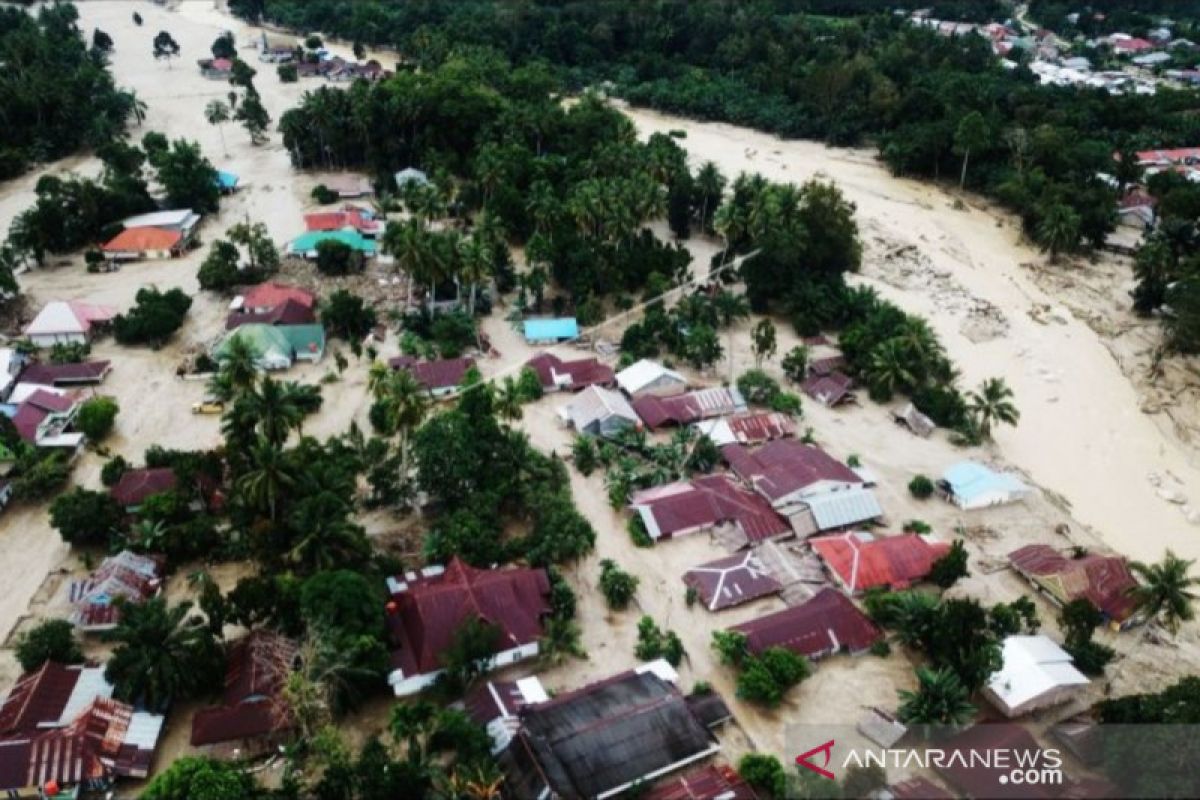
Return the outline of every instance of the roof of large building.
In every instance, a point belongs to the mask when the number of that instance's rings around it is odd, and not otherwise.
[[[305,253],[316,250],[319,244],[326,241],[335,241],[346,245],[352,249],[368,255],[375,254],[376,244],[375,240],[364,237],[359,231],[351,229],[340,229],[336,230],[308,231],[293,239],[288,245],[289,252],[296,253]]]
[[[775,501],[824,481],[861,484],[861,478],[847,466],[833,458],[816,446],[785,439],[770,442],[753,451],[736,444],[722,448],[722,454],[737,474],[770,500]]]
[[[1062,785],[1020,784],[1008,781],[1014,763],[1045,767],[1044,752],[1034,737],[1022,726],[1012,723],[980,723],[940,743],[940,748],[947,756],[937,764],[938,773],[960,791],[958,796],[1002,800],[1036,800],[1063,796]],[[973,758],[973,754],[986,753],[1004,750],[1008,755],[1007,760]]]
[[[698,421],[694,426],[699,433],[708,436],[718,448],[730,444],[753,445],[781,438],[789,437],[795,435],[795,425],[791,416],[778,412],[753,412],[714,419]]]
[[[401,356],[389,359],[388,365],[394,369],[404,369],[411,373],[418,383],[432,391],[457,387],[461,385],[467,373],[475,364],[473,359],[466,357],[421,362],[411,356]]]
[[[716,611],[750,602],[759,598],[779,593],[783,586],[770,574],[755,553],[749,551],[721,558],[689,569],[682,578],[687,586],[695,589],[703,605],[710,611]]]
[[[582,430],[599,421],[615,416],[626,420],[635,425],[640,424],[640,418],[626,399],[620,393],[594,384],[580,392],[569,402],[560,408],[559,413],[571,422],[578,430]]]
[[[718,744],[674,685],[651,669],[626,672],[525,708],[520,715],[520,731],[501,757],[511,795],[519,800],[538,797],[544,786],[560,797],[594,798],[717,750]]]
[[[479,725],[484,726],[496,719],[508,719],[515,718],[523,708],[531,704],[550,700],[538,677],[528,677],[512,681],[488,681],[480,682],[463,697],[464,710],[470,718]]]
[[[811,545],[832,572],[837,574],[847,589],[855,593],[874,587],[905,588],[927,576],[934,562],[949,550],[950,544],[928,541],[920,535],[910,534],[877,538],[861,532],[848,532],[840,535],[816,537],[810,540]]]
[[[663,379],[681,386],[686,386],[687,382],[686,378],[679,373],[666,367],[659,363],[648,359],[642,359],[616,373],[616,379],[620,388],[631,395],[638,393],[657,381]]]
[[[642,796],[642,800],[757,800],[758,796],[754,791],[730,765],[709,765],[689,772],[681,776],[664,781]]]
[[[783,647],[808,657],[813,658],[845,648],[852,652],[864,651],[882,636],[882,632],[842,593],[826,586],[805,603],[735,626],[731,629],[746,634],[748,650],[753,654],[758,654],[771,647]]]
[[[1112,620],[1121,622],[1129,618],[1136,610],[1137,602],[1129,593],[1138,583],[1123,557],[1091,553],[1075,558],[1042,544],[1030,544],[1009,553],[1009,561],[1015,569],[1035,579],[1062,604],[1080,598],[1086,598]]]
[[[996,492],[1017,495],[1029,492],[1029,487],[1013,476],[1006,473],[997,472],[981,464],[971,461],[963,461],[950,466],[944,471],[942,479],[949,487],[954,496],[968,502],[987,493]]]
[[[614,381],[613,369],[593,358],[565,361],[551,353],[543,352],[536,355],[527,362],[526,366],[536,372],[544,390],[562,389],[575,390],[592,385],[610,386]]]
[[[267,308],[273,308],[289,301],[295,302],[311,309],[316,305],[316,296],[311,292],[303,288],[275,282],[265,282],[246,289],[241,293],[242,305],[246,309]]]
[[[1014,709],[1060,688],[1086,685],[1089,681],[1073,664],[1073,658],[1050,638],[1040,635],[1011,635],[1002,642],[1002,667],[988,678],[987,689],[1005,706]]]
[[[526,341],[565,341],[577,338],[579,334],[579,327],[575,317],[566,318],[549,318],[527,319],[523,321],[523,331]]]
[[[122,505],[126,507],[139,506],[150,496],[175,489],[177,482],[177,477],[173,469],[168,467],[133,469],[126,471],[110,490],[110,495]]]
[[[434,672],[442,667],[441,656],[452,643],[456,632],[467,621],[475,619],[496,627],[500,633],[498,646],[502,650],[536,641],[542,635],[542,618],[549,610],[549,581],[545,570],[528,568],[486,570],[474,568],[455,557],[441,574],[415,577],[392,594],[388,618],[393,665],[409,676]]]
[[[640,516],[652,538],[658,538],[693,529],[710,527],[727,522],[734,523],[750,542],[756,542],[790,532],[789,524],[772,509],[769,503],[759,496],[740,487],[726,475],[716,474],[654,488],[637,494],[631,500],[630,505]]]
[[[75,363],[60,364],[46,363],[31,363],[24,367],[20,374],[20,382],[48,386],[101,381],[111,369],[111,362],[106,360]]]
[[[805,504],[811,513],[818,531],[823,531],[840,529],[882,517],[883,511],[873,491],[865,486],[857,486],[835,492],[815,495],[804,500]]]
[[[298,646],[289,639],[266,629],[257,629],[231,645],[227,659],[227,669],[221,706],[202,709],[193,716],[191,739],[192,746],[201,746],[262,736],[291,728],[292,720],[287,704],[282,698],[283,689],[294,667]]]
[[[190,209],[173,209],[153,212],[137,215],[124,219],[121,224],[126,228],[151,227],[191,227],[199,220],[199,216]]]
[[[226,316],[226,330],[232,330],[247,324],[290,325],[300,325],[317,323],[317,318],[314,308],[290,298],[266,311],[257,313],[253,312],[235,311]]]
[[[52,301],[47,302],[23,332],[27,335],[86,334],[94,325],[111,321],[119,313],[113,307],[76,301]]]
[[[110,252],[130,252],[159,251],[170,250],[178,246],[183,237],[181,231],[149,226],[126,228],[102,246],[102,250]]]
[[[746,409],[746,401],[735,387],[712,387],[667,397],[648,395],[636,398],[632,402],[633,408],[649,428],[656,428],[668,425],[686,425],[703,419],[742,412]]]

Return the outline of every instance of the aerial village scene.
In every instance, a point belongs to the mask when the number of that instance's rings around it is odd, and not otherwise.
[[[0,6],[0,796],[10,798],[419,800],[1200,797],[1200,700],[1200,89],[1200,2],[944,0],[919,9],[863,0],[419,2],[400,0],[77,0]]]

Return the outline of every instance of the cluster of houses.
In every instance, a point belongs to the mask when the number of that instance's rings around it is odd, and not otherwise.
[[[297,362],[317,362],[322,359],[326,348],[325,330],[317,315],[317,298],[312,292],[295,286],[274,282],[266,282],[248,288],[231,301],[225,325],[225,332],[212,348],[212,357],[219,363],[226,358],[235,340],[251,349],[257,368],[269,371],[287,369]]]
[[[304,216],[305,232],[288,243],[285,250],[288,254],[312,260],[317,257],[318,245],[324,241],[335,241],[346,245],[366,258],[374,257],[377,251],[377,239],[384,227],[384,221],[370,209],[346,203],[341,209],[335,211],[309,213]],[[333,187],[326,183],[326,187],[338,193],[340,197],[361,196],[357,194],[363,187],[356,184],[357,178],[345,176],[344,180],[335,178]],[[369,182],[365,190],[370,191]]]
[[[364,63],[348,60],[333,54],[323,47],[307,53],[293,40],[272,37],[263,32],[255,44],[259,52],[258,57],[261,62],[275,64],[290,64],[295,66],[298,77],[322,77],[333,82],[345,82],[361,79],[376,81],[389,77],[392,73],[384,69],[377,60],[369,60]],[[212,76],[205,71],[207,62],[211,70],[217,63],[228,59],[203,59],[198,63],[205,77],[228,77],[233,63],[222,65],[226,73],[222,76]]]

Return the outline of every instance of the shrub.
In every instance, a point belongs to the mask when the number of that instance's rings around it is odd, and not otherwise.
[[[622,610],[628,607],[636,592],[639,582],[638,578],[623,571],[611,559],[604,559],[601,563],[601,575],[599,585],[609,607],[615,610]]]
[[[338,336],[344,339],[361,339],[369,333],[375,325],[377,320],[375,310],[365,304],[364,299],[343,289],[338,289],[330,295],[321,308],[321,319],[332,336]]]
[[[968,563],[968,556],[963,541],[959,538],[952,545],[950,550],[944,555],[933,563],[929,576],[930,581],[943,589],[953,586],[960,578],[969,576]]]
[[[635,656],[642,661],[650,661],[660,658],[664,659],[673,666],[678,666],[684,654],[683,646],[677,635],[672,631],[663,632],[650,616],[644,616],[639,620],[638,629],[638,639],[635,648]]]
[[[778,382],[761,370],[753,369],[745,372],[737,379],[737,388],[748,403],[759,405],[768,405],[781,389]]]
[[[335,191],[330,189],[323,184],[319,184],[311,191],[311,196],[318,204],[327,205],[338,202],[340,195]]]
[[[784,797],[786,790],[786,773],[781,763],[775,756],[755,753],[751,753],[742,757],[738,763],[737,770],[739,775],[753,787],[764,790],[774,797],[779,798]]]
[[[905,533],[913,533],[921,535],[926,535],[932,531],[932,527],[927,523],[919,519],[911,519],[902,526]]]
[[[869,649],[870,654],[874,656],[883,658],[889,656],[891,653],[891,648],[889,643],[886,638],[880,638],[873,643]]]
[[[635,514],[631,517],[627,526],[628,531],[635,546],[643,548],[654,546],[654,541],[650,536],[640,516]]]
[[[580,473],[586,476],[591,475],[597,465],[597,452],[595,444],[591,437],[584,435],[577,435],[572,444],[572,456],[576,467]]]
[[[224,240],[215,242],[199,268],[197,276],[200,287],[205,290],[216,291],[226,291],[240,284],[242,277],[238,268],[240,256],[236,246]]]
[[[811,670],[806,658],[779,646],[765,649],[760,656],[745,658],[737,682],[736,696],[744,700],[772,707],[778,705],[787,691],[807,677]]]
[[[69,343],[55,343],[51,348],[48,355],[49,361],[54,364],[60,364],[79,363],[83,361],[90,355],[91,347],[88,342],[73,342]]]
[[[711,647],[718,653],[721,664],[732,665],[739,665],[748,657],[747,638],[744,634],[736,631],[717,630],[712,633]]]
[[[918,474],[912,478],[908,484],[908,489],[911,495],[916,498],[921,500],[928,499],[935,492],[935,486],[932,480],[923,474]]]
[[[531,402],[541,398],[544,392],[541,382],[541,380],[536,371],[529,367],[524,367],[520,372],[517,383],[517,387],[518,395],[522,403]]]
[[[54,619],[42,622],[36,627],[21,635],[16,646],[16,656],[23,671],[27,673],[39,669],[47,660],[63,664],[81,663],[84,659],[74,635],[74,627],[68,620]]]
[[[123,457],[118,455],[108,460],[101,469],[101,481],[104,486],[111,487],[115,485],[125,473],[130,469],[130,465]]]
[[[362,253],[357,251],[344,242],[330,239],[326,239],[317,243],[316,250],[316,267],[323,275],[340,276],[362,271],[365,261]]]
[[[788,379],[796,383],[802,382],[806,378],[809,353],[807,348],[801,345],[793,348],[785,355],[782,361],[782,368]]]
[[[65,542],[78,545],[108,543],[112,531],[120,528],[125,515],[124,508],[106,492],[98,492],[75,486],[71,491],[58,496],[50,506],[50,522],[59,532]]]
[[[117,316],[113,321],[114,334],[118,342],[125,344],[149,343],[156,346],[162,344],[181,326],[192,303],[191,298],[180,289],[176,288],[164,292],[151,288],[138,290],[135,307],[126,314]]]
[[[688,608],[692,608],[699,599],[699,594],[697,590],[694,586],[688,586],[685,591],[685,603]]]
[[[277,73],[281,82],[286,83],[294,83],[298,81],[298,72],[297,67],[293,64],[282,64],[277,67]]]
[[[90,441],[97,442],[103,440],[112,430],[119,407],[115,399],[105,396],[95,396],[82,403],[77,413],[74,424]]]
[[[783,391],[779,391],[773,396],[769,402],[769,407],[774,411],[781,413],[790,414],[794,416],[800,416],[802,412],[802,402],[800,397],[794,393]]]

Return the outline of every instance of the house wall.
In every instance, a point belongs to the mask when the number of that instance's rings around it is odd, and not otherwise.
[[[400,697],[415,694],[431,686],[444,671],[442,670],[405,677],[401,670],[393,670],[388,677],[388,683],[392,686],[395,696]],[[485,672],[516,663],[537,656],[539,652],[539,643],[535,641],[530,643],[497,653],[492,659]]]
[[[988,687],[984,687],[984,695],[998,710],[1008,718],[1020,717],[1038,710],[1062,704],[1072,699],[1079,687],[1073,686],[1058,686],[1039,695],[1017,706],[1010,707],[993,691]]]
[[[29,339],[34,345],[40,347],[49,347],[59,343],[78,343],[80,344],[88,342],[88,337],[82,333],[71,333],[64,332],[60,333],[40,334],[29,335]]]
[[[950,498],[952,503],[963,510],[971,510],[1012,503],[1021,498],[1007,491],[990,491],[967,498],[952,494]]]
[[[647,396],[666,397],[676,396],[683,393],[688,389],[686,384],[668,376],[664,375],[631,395],[635,398]]]

